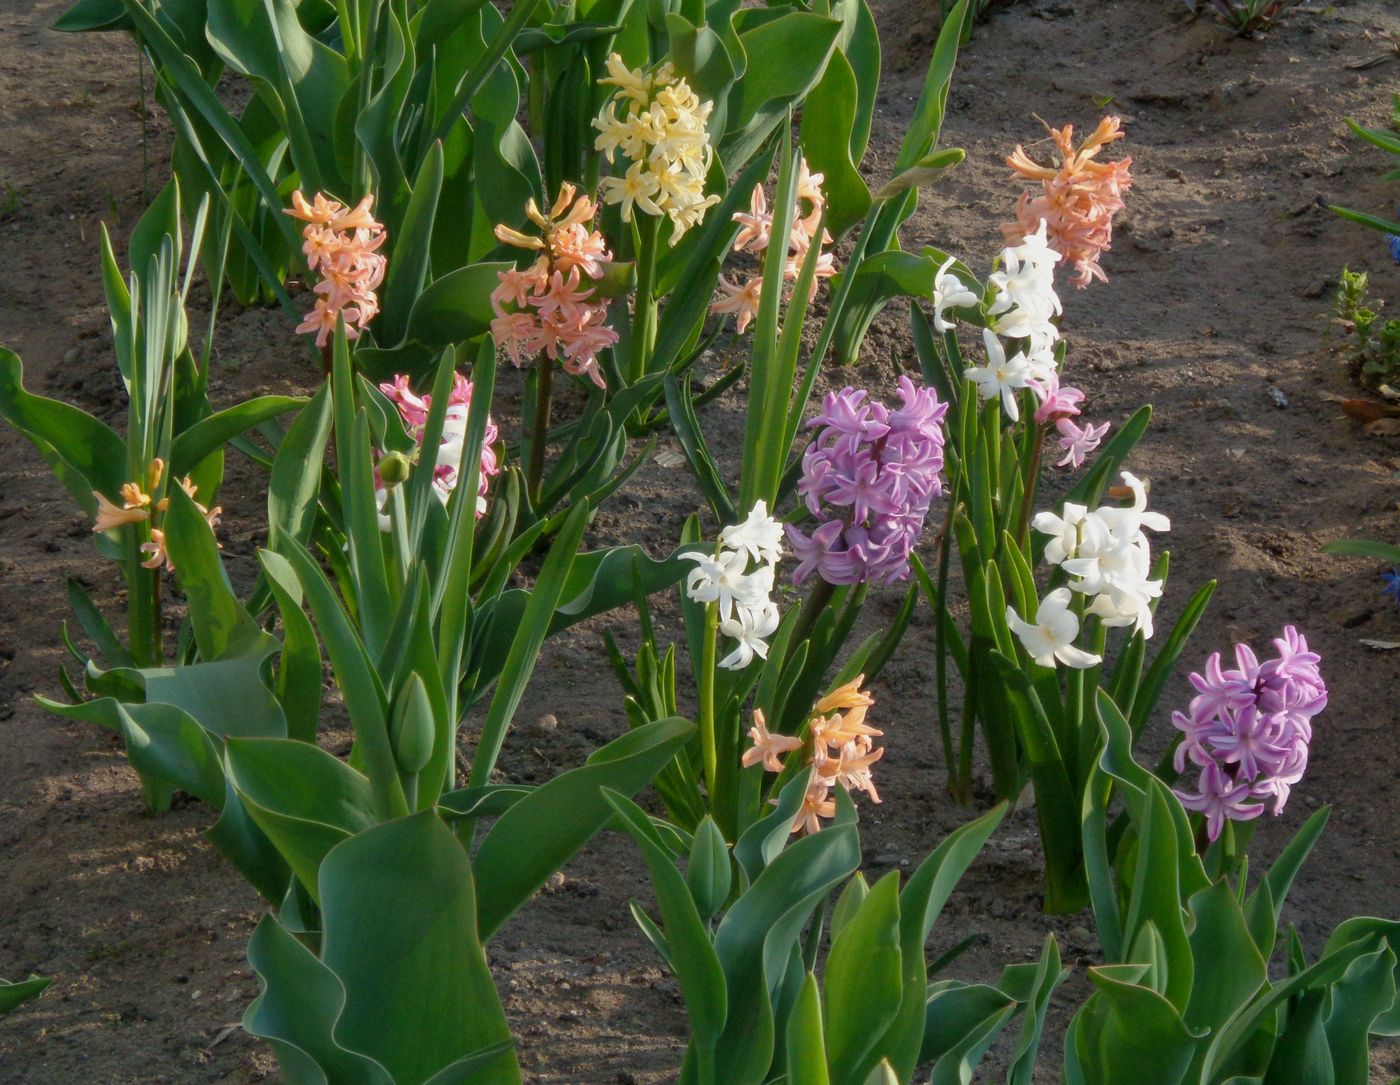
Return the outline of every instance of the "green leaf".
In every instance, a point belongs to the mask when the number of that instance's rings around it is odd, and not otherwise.
[[[1267,963],[1249,934],[1242,909],[1234,892],[1222,879],[1194,895],[1187,904],[1194,923],[1188,939],[1196,966],[1195,983],[1183,1016],[1188,1028],[1214,1032],[1248,1003],[1267,982]]]
[[[11,982],[0,980],[0,1015],[7,1014],[25,1002],[37,997],[52,983],[52,977],[41,977],[32,973],[26,980]]]
[[[808,971],[787,1022],[785,1033],[787,1060],[787,1082],[791,1085],[829,1085],[830,1080],[826,1058],[820,993],[815,975]]]
[[[209,456],[221,450],[229,441],[279,415],[296,409],[308,402],[305,398],[265,394],[209,416],[175,436],[171,446],[169,469],[172,477],[182,477],[191,473]]]
[[[859,1085],[882,1054],[878,1042],[899,1011],[902,991],[901,970],[899,873],[892,870],[872,888],[861,906],[832,944],[824,975],[827,1056],[832,1082]]]
[[[834,237],[839,237],[863,219],[872,202],[869,190],[857,169],[858,162],[852,153],[852,139],[855,126],[858,91],[856,76],[846,56],[838,51],[833,53],[822,78],[808,96],[803,108],[799,139],[804,156],[811,170],[825,175],[822,188],[828,202],[826,226]]]
[[[200,654],[205,660],[214,661],[258,639],[261,635],[257,624],[236,599],[219,555],[216,539],[204,515],[179,484],[168,487],[169,504],[164,517],[165,545],[188,603],[190,617]]]
[[[97,507],[91,491],[100,491],[110,500],[117,501],[125,476],[127,457],[125,444],[110,427],[80,409],[58,401],[31,394],[23,389],[23,367],[18,355],[0,346],[0,416],[35,443],[62,483],[87,515],[93,515]]]
[[[258,556],[277,604],[282,626],[283,640],[277,676],[277,697],[286,717],[288,737],[307,742],[314,742],[317,734],[323,689],[323,661],[314,628],[302,607],[302,591],[294,571],[286,559],[270,550],[260,550]]]
[[[261,828],[319,904],[317,875],[322,861],[335,845],[376,823],[373,795],[368,780],[339,759],[309,743],[290,739],[229,739],[227,746],[230,778],[250,818]]]
[[[1366,1081],[1371,1064],[1369,1039],[1378,1016],[1395,1009],[1397,991],[1396,976],[1397,958],[1390,946],[1382,942],[1374,952],[1356,959],[1333,988],[1325,1028],[1336,1080],[1345,1083]]]
[[[487,939],[560,867],[607,822],[612,809],[599,789],[606,787],[623,794],[633,794],[645,786],[675,754],[694,730],[688,721],[672,716],[629,732],[595,752],[584,765],[560,775],[513,804],[487,832],[472,861],[478,883],[481,937]]]
[[[1196,1045],[1204,1035],[1188,1028],[1175,1008],[1166,998],[1128,978],[1130,966],[1103,966],[1088,971],[1097,992],[1094,998],[1104,1013],[1092,1048],[1094,1076],[1089,1079],[1105,1084],[1131,1080],[1135,1085],[1177,1085],[1182,1082]]]
[[[1365,557],[1384,562],[1389,562],[1400,565],[1400,546],[1388,544],[1379,541],[1359,540],[1338,540],[1322,546],[1324,552],[1336,555]]]
[[[398,341],[408,328],[430,273],[430,244],[443,176],[443,151],[441,142],[435,142],[420,167],[388,264],[389,271],[384,289],[384,302],[378,331],[388,343]]]
[[[680,981],[691,1025],[691,1050],[700,1065],[712,1075],[716,1045],[727,1018],[727,997],[724,972],[711,944],[709,932],[693,896],[642,808],[625,796],[607,788],[602,795],[641,850],[649,872],[665,926],[663,955]],[[702,1069],[701,1080],[711,1080]]]
[[[226,792],[221,749],[208,732],[188,713],[170,704],[123,705],[113,702],[125,743],[126,754],[132,765],[143,778],[153,777],[185,791],[217,810],[222,809]]]
[[[373,1058],[386,1068],[396,1085],[420,1085],[453,1062],[489,1047],[510,1042],[510,1033],[477,932],[478,927],[472,866],[457,839],[433,812],[427,811],[379,825],[345,841],[327,855],[319,870],[323,925],[322,960],[345,987],[346,1001],[335,1034],[341,1044]],[[472,1079],[480,1085],[514,1085],[521,1079],[512,1051]]]

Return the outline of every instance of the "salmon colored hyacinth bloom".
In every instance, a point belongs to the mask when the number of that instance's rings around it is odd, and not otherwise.
[[[796,187],[796,196],[784,267],[784,280],[790,284],[797,279],[819,229],[821,248],[829,246],[834,239],[820,226],[826,201],[821,187],[823,173],[811,173],[803,160],[799,165]],[[733,280],[721,274],[717,283],[723,296],[710,307],[713,314],[733,313],[736,318],[736,331],[742,334],[759,311],[763,281],[761,274],[753,274],[745,279]],[[773,218],[762,183],[754,187],[749,212],[735,212],[733,219],[742,226],[733,244],[733,252],[746,252],[760,259],[769,247]],[[815,296],[821,280],[836,275],[837,268],[833,255],[823,251],[818,257],[808,301]]]
[[[155,501],[142,487],[157,491],[166,467],[162,458],[153,458],[144,482],[128,481],[120,489],[123,504],[119,507],[98,491],[92,493],[99,507],[92,531],[101,532],[152,519],[153,515],[165,513],[169,505],[168,497]],[[140,551],[149,556],[140,564],[147,569],[157,569],[163,566],[173,572],[174,567],[166,550],[165,533],[162,528],[153,526],[150,531],[150,540],[141,544]],[[187,476],[177,481],[212,529],[217,528],[223,509],[217,506],[211,510],[196,500],[197,488],[191,479]]]
[[[805,727],[805,738],[769,733],[762,711],[754,710],[754,727],[748,731],[753,744],[743,755],[742,764],[747,767],[761,763],[766,771],[778,773],[784,769],[782,757],[799,751],[812,770],[810,781],[791,831],[813,833],[821,829],[821,819],[835,817],[834,787],[841,786],[849,792],[864,791],[874,803],[881,803],[870,768],[884,756],[884,749],[873,743],[883,732],[865,723],[866,710],[875,702],[861,687],[864,674],[823,696],[814,706]]]
[[[1043,219],[1048,225],[1048,243],[1076,273],[1071,281],[1082,288],[1094,279],[1107,281],[1098,257],[1111,246],[1113,217],[1125,206],[1123,196],[1132,185],[1131,157],[1109,162],[1095,160],[1107,145],[1124,137],[1118,116],[1103,117],[1094,131],[1076,147],[1073,141],[1073,125],[1049,131],[1056,150],[1056,165],[1039,165],[1019,144],[1006,161],[1016,178],[1040,182],[1041,193],[1022,192],[1017,205],[1017,222],[1002,225],[1003,235],[1013,244],[1036,230]]]
[[[564,183],[547,215],[541,212],[532,198],[526,205],[526,218],[541,231],[536,236],[499,224],[494,231],[499,241],[538,254],[531,266],[498,273],[499,284],[490,297],[495,316],[491,324],[492,337],[517,367],[542,355],[558,361],[567,373],[586,376],[598,387],[606,387],[596,355],[618,341],[618,333],[607,325],[607,299],[597,296],[595,283],[601,280],[611,259],[604,236],[594,228],[595,205],[587,195],[578,195],[575,185]]]
[[[373,196],[366,196],[351,209],[318,191],[309,203],[299,189],[292,196],[292,207],[284,213],[305,222],[303,251],[310,272],[321,278],[314,288],[317,298],[313,309],[296,329],[298,333],[315,333],[317,347],[324,349],[340,318],[344,319],[347,339],[356,339],[380,310],[376,292],[384,277],[387,260],[379,251],[386,238],[384,228],[371,214]]]

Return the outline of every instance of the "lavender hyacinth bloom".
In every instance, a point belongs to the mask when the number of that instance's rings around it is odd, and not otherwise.
[[[1291,788],[1306,773],[1313,718],[1327,706],[1327,691],[1319,670],[1320,656],[1309,650],[1305,638],[1290,624],[1274,642],[1277,656],[1261,663],[1247,644],[1235,645],[1236,668],[1223,669],[1219,652],[1208,657],[1203,673],[1193,673],[1189,679],[1197,692],[1186,713],[1173,713],[1173,724],[1184,734],[1175,754],[1175,770],[1185,772],[1188,762],[1201,769],[1198,793],[1175,789],[1184,807],[1205,815],[1208,838],[1214,841],[1223,829],[1224,820],[1250,820],[1267,810],[1276,816],[1284,810]]]
[[[910,557],[933,498],[941,495],[944,439],[941,424],[947,409],[931,388],[917,388],[906,376],[899,377],[900,407],[892,409],[867,397],[867,392],[848,387],[824,397],[822,413],[807,424],[820,431],[804,453],[802,478],[797,490],[819,523],[809,534],[790,524],[786,528],[789,544],[800,561],[793,580],[798,583],[813,572],[831,584],[879,583],[908,578]]]

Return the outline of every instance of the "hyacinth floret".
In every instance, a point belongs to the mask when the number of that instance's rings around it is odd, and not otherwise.
[[[1100,254],[1111,247],[1113,218],[1124,206],[1123,195],[1132,185],[1131,157],[1112,162],[1095,161],[1101,149],[1124,136],[1119,117],[1107,116],[1077,148],[1073,141],[1073,125],[1049,130],[1058,161],[1049,167],[1036,162],[1018,145],[1007,161],[1015,178],[1039,182],[1042,190],[1034,196],[1023,191],[1016,206],[1017,222],[1002,225],[1004,234],[1009,241],[1035,230],[1040,222],[1048,223],[1049,242],[1077,272],[1071,281],[1082,289],[1093,279],[1107,280],[1099,264]]]
[[[873,742],[884,733],[865,722],[866,712],[875,702],[862,688],[863,674],[829,693],[814,705],[804,727],[805,737],[769,733],[762,710],[755,710],[749,734],[752,744],[741,759],[744,767],[760,764],[769,772],[782,773],[787,755],[796,754],[812,769],[806,792],[790,832],[815,833],[821,829],[821,819],[835,817],[834,787],[843,787],[849,792],[865,792],[873,803],[881,803],[872,775],[871,767],[883,757],[884,749]]]
[[[433,465],[433,491],[445,506],[458,483],[459,469],[463,453],[473,389],[472,382],[459,373],[454,376],[437,455]],[[419,447],[418,458],[421,464],[423,442],[432,396],[414,394],[406,375],[401,374],[379,385],[380,390],[397,408],[407,431]],[[486,513],[489,479],[499,474],[501,469],[494,445],[498,438],[497,426],[488,414],[480,456],[475,515],[479,519]],[[387,496],[387,487],[381,484],[376,487],[377,503],[381,511],[380,526],[386,531],[390,526],[388,517],[382,512]]]
[[[1185,712],[1175,711],[1171,720],[1183,737],[1174,754],[1175,771],[1182,774],[1191,765],[1201,771],[1197,791],[1175,790],[1184,806],[1205,816],[1208,839],[1216,840],[1226,820],[1250,820],[1267,811],[1276,816],[1284,810],[1292,787],[1300,781],[1306,770],[1313,730],[1312,719],[1326,707],[1328,694],[1320,670],[1321,656],[1310,650],[1303,635],[1291,624],[1273,642],[1277,654],[1262,663],[1247,644],[1235,645],[1235,667],[1225,669],[1218,651],[1207,658],[1203,671],[1189,676],[1196,693]]]
[[[718,195],[704,195],[705,178],[713,158],[707,125],[714,102],[701,100],[668,61],[651,72],[629,68],[615,52],[606,61],[608,75],[598,81],[617,88],[592,124],[598,132],[594,147],[612,164],[619,155],[629,163],[623,171],[603,178],[599,189],[603,204],[619,204],[623,221],[630,222],[636,210],[651,216],[668,216],[674,226],[670,238],[672,245],[689,229],[703,222],[705,212],[720,201]]]
[[[541,233],[528,234],[500,224],[494,230],[499,241],[539,255],[529,267],[498,272],[498,285],[489,298],[495,315],[491,323],[491,336],[517,367],[542,356],[558,361],[567,373],[586,376],[598,387],[606,386],[596,356],[617,342],[619,333],[607,325],[607,300],[598,295],[595,284],[603,278],[611,257],[602,234],[594,228],[595,205],[587,195],[579,195],[575,186],[565,182],[547,215],[540,211],[532,197],[526,204],[526,217]]]
[[[831,236],[821,225],[826,200],[822,188],[823,174],[810,172],[805,160],[799,160],[793,211],[783,275],[785,283],[795,282],[820,231],[820,247],[824,250],[834,242]],[[749,212],[735,212],[733,219],[742,226],[731,248],[737,253],[746,253],[761,259],[769,247],[774,219],[761,182],[753,189]],[[718,284],[722,297],[711,305],[711,312],[717,314],[733,313],[736,318],[736,331],[742,334],[759,311],[763,283],[762,275],[757,273],[744,278],[719,277]],[[833,254],[822,250],[818,255],[808,300],[815,297],[821,280],[835,275],[838,269]]]
[[[803,476],[797,488],[818,525],[809,532],[788,524],[787,541],[800,562],[793,578],[798,583],[814,572],[829,584],[881,583],[908,578],[910,557],[933,499],[941,495],[944,436],[941,424],[948,408],[931,388],[918,388],[904,375],[899,380],[900,406],[892,408],[868,397],[866,392],[848,387],[824,397],[822,412],[807,424],[818,431],[803,456]]]
[[[723,528],[714,552],[688,552],[681,558],[697,563],[686,578],[686,593],[691,600],[716,607],[718,633],[736,642],[731,652],[716,664],[722,669],[743,670],[756,658],[767,659],[768,638],[779,629],[780,613],[771,597],[777,564],[782,558],[782,527],[768,512],[765,501],[757,501],[743,522]]]
[[[379,250],[387,237],[383,226],[372,217],[373,196],[367,196],[351,209],[318,191],[309,203],[299,189],[292,194],[292,207],[283,213],[305,222],[303,251],[311,273],[320,277],[313,290],[317,296],[314,308],[296,329],[298,333],[315,333],[317,348],[325,348],[340,319],[344,319],[346,339],[355,340],[380,310],[376,292],[386,273],[386,258]]]

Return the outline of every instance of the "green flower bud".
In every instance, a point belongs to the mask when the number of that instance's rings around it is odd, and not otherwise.
[[[391,725],[391,738],[397,763],[401,771],[410,775],[417,774],[426,766],[432,755],[435,736],[433,712],[424,683],[414,672],[401,689],[395,703]]]
[[[387,488],[391,488],[402,483],[408,479],[411,473],[413,465],[407,456],[397,451],[388,452],[379,462],[378,467],[380,480]]]

